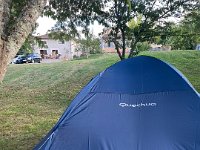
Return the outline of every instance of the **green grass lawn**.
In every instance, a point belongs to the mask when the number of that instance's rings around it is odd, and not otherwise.
[[[4,81],[0,86],[0,149],[11,149],[9,150],[18,149],[32,149],[37,142],[50,130],[60,117],[60,116],[73,98],[86,83],[95,75],[119,60],[116,55],[111,55],[106,54],[102,55],[97,55],[85,60],[80,60],[70,61],[48,64],[34,64],[14,65],[10,65]],[[174,65],[184,73],[192,83],[196,89],[200,92],[200,51],[175,51],[171,52],[145,52],[140,55],[148,55],[157,57]]]

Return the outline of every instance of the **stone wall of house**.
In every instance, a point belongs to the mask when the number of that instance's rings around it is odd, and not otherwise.
[[[46,47],[44,47],[42,48],[36,45],[34,47],[34,52],[40,54],[41,54],[42,58],[47,59],[64,59],[68,60],[73,59],[73,55],[75,55],[75,45],[73,41],[66,41],[62,42],[57,40],[49,39],[40,39],[45,42]]]

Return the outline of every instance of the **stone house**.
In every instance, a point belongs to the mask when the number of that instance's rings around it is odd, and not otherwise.
[[[75,49],[76,49],[76,43],[73,41],[72,40],[68,41],[61,41],[53,39],[51,39],[46,33],[45,35],[37,36],[40,40],[44,42],[45,46],[46,47],[41,47],[37,45],[34,45],[33,49],[34,53],[36,53],[40,54],[43,59],[62,59],[69,60],[73,59],[74,54],[75,55],[80,55],[80,52],[77,53]]]

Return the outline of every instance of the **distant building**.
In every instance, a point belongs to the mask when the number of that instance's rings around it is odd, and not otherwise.
[[[108,42],[102,39],[101,40],[101,47],[103,52],[108,53],[116,53],[116,51],[115,46],[113,42]]]
[[[109,35],[111,31],[111,29],[104,28],[102,33],[99,34],[100,38],[101,46],[103,52],[108,53],[116,53],[115,47],[114,43],[109,41]]]
[[[106,53],[115,53],[118,51],[116,51],[114,42],[109,41],[109,34],[110,34],[112,30],[107,28],[104,28],[103,32],[99,34],[100,38],[102,51]],[[127,48],[126,51],[127,54],[129,52],[130,48]],[[121,36],[120,32],[118,35],[119,38],[119,40]],[[121,52],[121,49],[120,50]]]
[[[110,29],[105,28],[101,34],[100,33],[101,43],[101,47],[103,51],[103,52],[108,53],[116,53],[115,45],[114,43],[109,41],[109,34],[110,34],[112,30]],[[171,46],[165,45],[152,44],[154,43],[150,44],[150,49],[148,50],[153,51],[171,51]],[[126,53],[129,53],[131,48],[130,49],[130,44],[128,44],[126,45],[127,49],[126,47]],[[119,38],[119,42],[122,42],[120,41],[121,39],[121,35],[119,32],[118,36]],[[129,41],[126,41],[127,44]],[[200,50],[200,47],[199,48]],[[120,50],[121,52],[121,49]]]
[[[51,39],[46,33],[45,35],[37,36],[40,40],[44,42],[45,46],[44,48],[40,47],[37,45],[34,46],[34,53],[36,53],[40,54],[43,59],[64,59],[68,60],[73,59],[73,56],[76,55],[80,55],[80,52],[75,52],[76,44],[75,42],[71,40],[69,41],[62,41]]]

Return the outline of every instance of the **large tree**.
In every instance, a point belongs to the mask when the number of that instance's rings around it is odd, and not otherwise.
[[[5,75],[7,69],[7,65],[11,62],[9,61],[14,57],[25,41],[29,35],[33,30],[35,27],[36,21],[41,14],[43,10],[47,3],[47,0],[0,0],[0,53],[0,82],[2,81]]]
[[[71,28],[75,30],[77,26],[82,26],[85,30],[83,31],[88,31],[87,26],[95,20],[96,20],[101,24],[109,28],[110,31],[108,40],[114,43],[118,54],[121,59],[127,58],[126,53],[127,47],[127,43],[130,43],[131,50],[130,51],[128,57],[133,57],[135,49],[138,42],[149,41],[155,36],[161,33],[161,31],[165,31],[164,28],[166,23],[170,17],[178,17],[182,14],[187,13],[194,9],[199,1],[197,0],[133,0],[92,0],[94,1],[86,0],[81,1],[77,0],[52,0],[47,10],[47,14],[56,18],[59,22],[65,22],[65,24],[63,23],[63,28]],[[133,22],[137,20],[140,17],[140,21],[130,26],[129,27],[129,22]]]
[[[110,8],[108,17],[106,18],[109,25],[112,29],[110,36],[110,40],[114,42],[118,54],[121,59],[126,59],[127,41],[131,42],[130,43],[130,51],[127,57],[133,57],[136,51],[136,47],[138,42],[151,41],[153,37],[154,37],[160,34],[164,35],[168,26],[168,22],[170,21],[170,17],[172,18],[176,18],[180,17],[180,14],[184,14],[185,12],[189,12],[196,8],[198,1],[194,0],[189,0],[191,1],[185,0],[133,0],[128,3],[123,1],[113,0],[112,4],[114,4]]]
[[[192,50],[196,48],[196,45],[200,43],[200,30],[199,32],[200,24],[200,15],[199,11],[196,11],[191,13],[187,15],[186,15],[185,19],[177,25],[174,25],[173,28],[174,32],[175,30],[175,35],[173,36],[169,36],[166,38],[166,42],[171,45],[173,49],[190,50]]]
[[[199,44],[200,42],[200,33],[199,29],[200,25],[200,13],[199,9],[200,9],[199,7],[198,10],[196,10],[186,15],[185,16],[183,20],[182,20],[178,23],[169,23],[167,27],[165,27],[165,31],[164,31],[157,36],[153,39],[153,42],[159,44],[165,44],[169,45],[175,50],[192,50],[196,48],[197,44]]]

